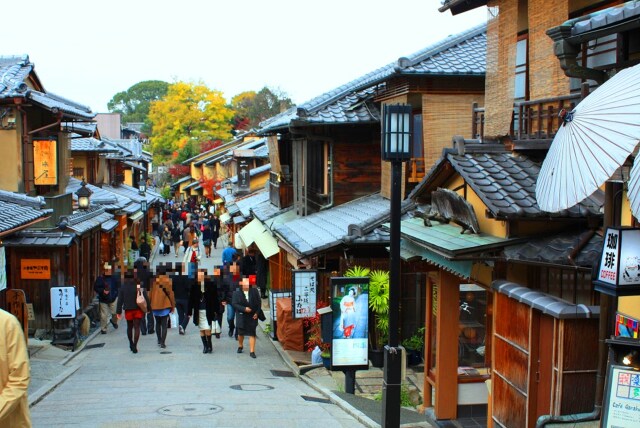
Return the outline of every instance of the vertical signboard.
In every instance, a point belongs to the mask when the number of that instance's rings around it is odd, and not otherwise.
[[[75,318],[76,314],[76,291],[74,286],[66,286],[64,287],[52,287],[50,290],[51,314],[51,318],[56,319],[62,319]]]
[[[603,248],[597,278],[594,282],[595,290],[617,296],[640,294],[640,228],[609,227],[606,231],[603,241]]]
[[[292,272],[293,280],[292,278],[293,290],[292,301],[293,315],[294,319],[314,317],[316,313],[317,281],[317,270],[295,270]]]
[[[609,374],[606,394],[602,427],[611,428],[635,428],[640,426],[640,371],[626,366],[611,365],[609,368]]]
[[[250,191],[250,172],[249,159],[242,159],[242,158],[238,160],[238,176],[237,181],[238,191],[242,192],[243,191],[247,192]]]
[[[369,278],[363,277],[348,278],[344,277],[333,277],[331,281],[332,296],[331,303],[333,317],[332,330],[331,362],[332,368],[358,370],[368,369],[368,316]]]
[[[45,140],[33,140],[34,164],[34,181],[35,185],[58,185],[57,152],[57,141],[53,139],[47,139]]]
[[[0,247],[0,291],[1,291],[7,288],[7,283],[6,264],[5,247]]]

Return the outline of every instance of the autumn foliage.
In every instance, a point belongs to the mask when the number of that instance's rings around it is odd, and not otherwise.
[[[214,196],[214,191],[220,187],[220,180],[213,178],[206,178],[204,177],[199,179],[200,186],[203,188],[203,195],[213,200]]]
[[[168,168],[169,173],[172,177],[176,178],[188,175],[190,172],[190,165],[175,164]]]

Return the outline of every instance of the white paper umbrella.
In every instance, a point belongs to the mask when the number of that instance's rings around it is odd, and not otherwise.
[[[627,195],[630,202],[632,212],[635,217],[640,219],[640,162],[636,156],[636,159],[631,170],[630,175]]]
[[[556,212],[572,207],[594,193],[625,161],[632,152],[640,139],[640,64],[621,71],[599,87],[576,106],[574,110],[567,114],[566,121],[560,128],[553,141],[541,168],[536,187],[536,196],[538,204],[543,211]]]

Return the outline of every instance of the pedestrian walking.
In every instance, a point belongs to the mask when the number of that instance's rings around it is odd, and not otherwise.
[[[175,269],[171,277],[176,307],[178,313],[179,327],[178,325],[180,335],[184,335],[189,321],[189,299],[191,288],[191,281],[183,271],[184,268],[182,263],[178,262],[175,267]]]
[[[100,323],[100,329],[102,334],[106,334],[108,323],[112,324],[114,329],[118,328],[116,312],[116,302],[120,285],[120,277],[112,276],[112,266],[106,261],[103,266],[103,271],[96,279],[94,283],[94,290],[97,294],[99,303]]]
[[[140,257],[144,257],[147,261],[150,261],[151,251],[151,247],[147,241],[147,235],[143,234],[141,238],[141,242],[139,246],[139,251]]]
[[[166,340],[169,314],[175,312],[175,299],[171,281],[164,267],[159,267],[158,274],[153,281],[150,293],[150,301],[153,309],[152,312],[155,318],[155,327],[158,343],[161,349],[166,348]]]
[[[241,287],[235,290],[232,299],[232,304],[236,313],[236,325],[238,337],[238,346],[237,353],[242,353],[244,345],[244,337],[248,335],[249,339],[250,354],[251,358],[256,358],[255,349],[256,335],[256,331],[258,324],[258,314],[261,308],[261,300],[259,292],[255,287],[251,286],[248,278],[242,278],[241,283]]]
[[[212,239],[213,237],[211,228],[209,224],[208,223],[204,225],[204,228],[202,234],[203,245],[205,249],[205,257],[210,259],[211,253]]]
[[[162,254],[167,256],[170,252],[172,244],[172,240],[171,231],[168,225],[165,225],[161,237],[161,241],[163,246],[163,250]]]
[[[212,234],[212,241],[214,249],[217,249],[217,242],[220,235],[220,221],[214,213],[209,223],[211,228]]]
[[[15,316],[1,309],[0,310],[0,356],[0,427],[25,428],[32,428],[28,399],[28,389],[30,381],[30,365],[26,341],[22,326]]]
[[[233,261],[230,265],[223,265],[221,269],[222,287],[223,300],[221,302],[224,308],[227,313],[226,317],[228,326],[228,336],[230,337],[234,336],[235,330],[235,310],[232,304],[232,300],[233,294],[239,287],[240,276],[239,271],[239,266]]]
[[[178,257],[179,253],[179,249],[182,242],[182,235],[179,227],[175,227],[172,231],[172,236],[171,240],[173,244],[176,259]]]
[[[228,241],[228,243],[227,248],[224,249],[222,253],[222,264],[225,265],[231,264],[233,261],[234,256],[237,255],[237,252],[233,245],[232,241]]]
[[[153,277],[152,273],[149,267],[148,260],[143,257],[139,257],[134,263],[134,278],[138,279],[141,286],[147,293],[150,289]],[[140,324],[141,335],[152,334],[155,332],[154,326],[154,319],[151,305],[149,305],[147,313],[143,317]]]
[[[212,353],[212,342],[211,333],[212,324],[217,318],[217,309],[219,305],[217,291],[216,283],[214,279],[206,276],[206,269],[198,269],[197,274],[196,281],[193,281],[190,296],[189,314],[193,317],[193,323],[200,328],[200,335],[203,345],[203,353]]]
[[[134,278],[134,274],[129,272],[125,274],[125,278],[119,292],[117,308],[118,319],[122,319],[122,312],[124,309],[124,315],[127,322],[127,336],[129,341],[130,349],[134,354],[138,352],[137,346],[141,330],[141,321],[145,315],[137,303],[137,298],[138,294],[142,294],[148,307],[150,303],[149,297],[147,291],[142,287],[139,279]]]

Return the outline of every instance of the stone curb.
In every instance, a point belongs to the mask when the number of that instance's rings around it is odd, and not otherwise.
[[[280,355],[287,366],[291,369],[295,376],[307,384],[312,388],[328,398],[333,403],[352,416],[362,424],[370,428],[378,428],[381,426],[365,414],[352,406],[347,402],[339,397],[329,390],[318,384],[312,379],[305,375],[301,375],[298,366],[292,362],[289,356],[279,343],[271,339],[271,337],[263,331],[264,335]]]

